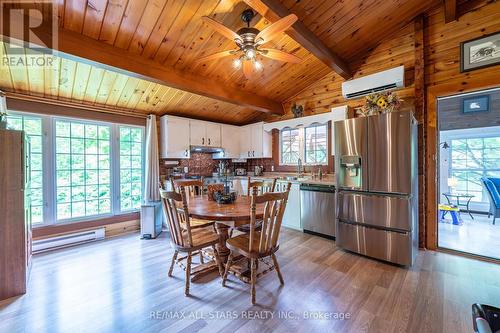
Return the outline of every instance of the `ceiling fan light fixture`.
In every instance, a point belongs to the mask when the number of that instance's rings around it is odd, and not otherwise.
[[[255,50],[253,48],[249,48],[245,50],[245,55],[248,60],[251,60],[255,58],[256,54]]]
[[[257,70],[261,70],[263,67],[262,63],[256,60],[255,62],[254,60],[254,68]]]
[[[233,60],[233,66],[236,70],[237,69],[241,68],[242,62],[243,61],[239,58],[237,58]]]

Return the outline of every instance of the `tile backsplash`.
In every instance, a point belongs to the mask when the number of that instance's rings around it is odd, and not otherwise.
[[[160,176],[166,177],[169,173],[169,168],[173,167],[170,165],[165,165],[165,161],[178,161],[178,167],[182,168],[187,167],[189,175],[198,175],[207,177],[212,175],[212,173],[216,172],[220,161],[225,162],[230,170],[234,171],[235,168],[245,168],[250,172],[254,171],[255,166],[263,166],[265,172],[271,171],[274,164],[273,158],[252,159],[248,159],[247,162],[241,163],[233,163],[231,159],[215,160],[212,158],[212,154],[206,153],[195,153],[191,152],[191,158],[177,160],[173,159],[160,159]]]

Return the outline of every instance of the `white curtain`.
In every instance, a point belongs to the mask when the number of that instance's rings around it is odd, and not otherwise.
[[[158,142],[156,118],[155,115],[149,115],[147,119],[146,130],[146,143],[145,166],[145,177],[144,200],[146,204],[150,202],[159,201],[160,199],[158,186],[159,180],[159,161]]]

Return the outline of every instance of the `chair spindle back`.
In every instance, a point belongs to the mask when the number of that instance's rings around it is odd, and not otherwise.
[[[289,182],[285,192],[270,192],[259,195],[253,194],[251,201],[251,212],[249,248],[250,252],[268,253],[278,245],[279,235],[283,216],[286,206],[291,185]],[[256,215],[256,205],[265,203],[264,214],[262,221],[262,227],[260,232],[255,231],[255,226],[257,222]],[[254,243],[257,237],[259,236],[257,248],[255,248]]]
[[[189,213],[186,196],[185,189],[180,186],[180,193],[172,191],[159,190],[163,202],[163,206],[166,214],[172,241],[175,245],[182,247],[189,247],[193,244],[189,217]]]

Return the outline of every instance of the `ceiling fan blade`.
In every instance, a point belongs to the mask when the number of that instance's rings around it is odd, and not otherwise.
[[[241,37],[235,32],[218,22],[207,16],[203,16],[202,18],[205,23],[206,23],[215,30],[230,40],[241,39]]]
[[[202,57],[197,60],[198,63],[208,61],[217,59],[232,55],[237,50],[225,50],[227,51],[223,51],[212,54]]]
[[[260,37],[263,41],[262,44],[270,41],[278,36],[278,35],[286,30],[297,21],[298,17],[294,14],[289,15],[284,17],[269,26],[257,34],[255,40],[258,41]]]
[[[244,75],[247,79],[251,79],[253,77],[254,71],[253,66],[251,62],[252,61],[244,60],[242,66],[243,64],[243,71]]]
[[[265,57],[275,60],[293,63],[298,63],[302,62],[302,59],[292,54],[288,53],[275,49],[261,49],[258,51],[264,51],[260,53],[260,54]]]

